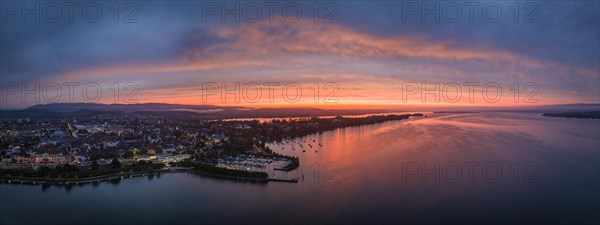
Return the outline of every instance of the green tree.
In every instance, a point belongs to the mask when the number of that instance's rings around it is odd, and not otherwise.
[[[117,158],[113,158],[112,162],[111,163],[111,167],[117,169],[117,168],[121,168],[121,164],[119,160]]]
[[[133,151],[129,150],[131,151],[126,151],[123,153],[123,157],[126,158],[134,158],[135,155],[134,155]]]
[[[99,169],[99,165],[96,160],[93,160],[91,165],[91,169],[93,170],[97,170]]]

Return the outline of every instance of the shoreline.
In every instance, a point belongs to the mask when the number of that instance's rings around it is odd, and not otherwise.
[[[157,171],[145,171],[139,172],[123,173],[97,176],[93,177],[79,178],[56,178],[34,177],[8,176],[1,175],[0,179],[0,183],[19,183],[32,184],[36,185],[39,184],[62,185],[66,185],[84,183],[82,184],[91,183],[97,183],[101,182],[114,180],[118,179],[121,180],[127,178],[142,177],[148,175],[152,175],[159,174],[162,172],[171,172],[168,170],[159,170]]]
[[[269,177],[263,178],[255,178],[240,176],[227,175],[186,168],[187,169],[179,169],[175,170],[165,169],[157,171],[131,172],[133,173],[115,174],[84,178],[52,178],[34,177],[0,176],[0,183],[7,184],[19,184],[42,185],[54,185],[63,186],[74,185],[91,184],[105,182],[109,182],[117,180],[121,181],[130,178],[142,177],[158,175],[162,173],[188,173],[205,177],[230,180],[258,183],[279,182],[298,183],[298,179],[293,178],[289,179],[273,178]]]

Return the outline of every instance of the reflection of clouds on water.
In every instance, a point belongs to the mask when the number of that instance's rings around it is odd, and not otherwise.
[[[553,168],[564,164],[577,167],[580,163],[597,166],[598,161],[599,133],[596,119],[587,121],[544,118],[536,114],[494,113],[480,113],[478,114],[466,114],[452,115],[410,122],[414,130],[425,130],[426,135],[421,135],[417,142],[425,142],[424,146],[417,149],[419,157],[431,157],[441,160],[465,160],[494,161],[500,163],[512,163],[518,161],[535,161],[541,163],[548,163],[548,167]],[[403,133],[412,131],[401,128],[397,132]],[[405,140],[402,142],[412,142],[416,140]],[[433,150],[436,154],[427,154]]]
[[[336,186],[337,194],[322,198],[334,201],[339,200],[338,205],[361,205],[360,209],[382,214],[404,211],[413,216],[428,210],[437,211],[447,210],[461,215],[463,204],[474,204],[478,208],[494,210],[510,215],[538,205],[533,199],[542,199],[548,203],[543,210],[531,214],[542,216],[543,212],[564,210],[558,203],[578,204],[593,208],[598,199],[598,171],[599,127],[596,121],[564,120],[542,117],[538,114],[505,113],[432,115],[428,118],[411,121],[402,121],[358,128],[347,128],[342,132],[325,133],[325,145],[341,147],[325,149],[324,153],[334,155],[330,159],[340,164],[340,184]],[[414,176],[406,183],[401,183],[402,165],[408,162],[413,162],[431,169],[436,164],[476,162],[479,166],[474,172],[475,181],[472,185],[466,177],[468,172],[463,170],[461,179],[458,183],[434,182],[431,176],[426,179],[426,184],[421,183],[421,174]],[[490,163],[498,164],[503,173],[498,183],[485,182],[481,167]],[[497,209],[494,204],[515,204],[523,206],[518,210]],[[360,215],[359,211],[351,209],[347,206],[339,215]],[[489,207],[473,203],[487,198]],[[339,135],[344,136],[342,145],[335,145]],[[590,194],[595,197],[594,201],[580,199]],[[534,179],[536,184],[523,184]],[[520,167],[519,174],[514,171],[515,166]]]
[[[546,166],[547,171],[560,171],[552,176],[563,174],[562,168],[575,168],[584,169],[597,166],[598,156],[596,148],[600,147],[598,126],[594,126],[595,121],[568,120],[542,117],[534,113],[469,113],[465,114],[433,114],[428,118],[406,121],[399,121],[373,125],[345,128],[293,140],[292,143],[302,143],[306,140],[319,139],[325,147],[317,154],[302,153],[298,148],[295,152],[286,147],[281,153],[298,155],[303,165],[311,165],[315,162],[325,160],[335,162],[346,172],[339,175],[358,176],[368,173],[368,177],[374,179],[374,174],[383,173],[388,170],[398,171],[399,162],[494,162],[504,166],[509,166],[517,162],[535,162]]]

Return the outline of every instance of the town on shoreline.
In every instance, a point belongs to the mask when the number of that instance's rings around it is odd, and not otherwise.
[[[4,182],[19,181],[59,184],[73,182],[97,181],[164,171],[171,171],[175,168],[206,175],[263,182],[274,181],[297,182],[299,178],[279,179],[269,174],[270,170],[291,171],[300,166],[298,157],[279,154],[268,147],[267,143],[278,143],[294,138],[334,129],[406,119],[412,116],[423,116],[423,114],[394,114],[345,117],[341,116],[321,118],[274,119],[270,121],[261,122],[257,120],[218,120],[176,119],[150,115],[108,113],[84,117],[33,119],[29,118],[9,119],[2,119],[0,125],[0,180]]]

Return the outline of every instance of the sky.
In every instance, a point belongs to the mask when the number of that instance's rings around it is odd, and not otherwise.
[[[1,108],[20,108],[42,103],[65,102],[130,103],[156,102],[186,104],[238,105],[253,107],[267,107],[306,106],[324,108],[400,107],[413,105],[468,106],[516,106],[583,103],[600,103],[600,3],[596,1],[480,1],[301,1],[279,2],[237,1],[218,2],[214,1],[84,1],[77,3],[70,1],[1,1],[0,10],[0,56]]]

